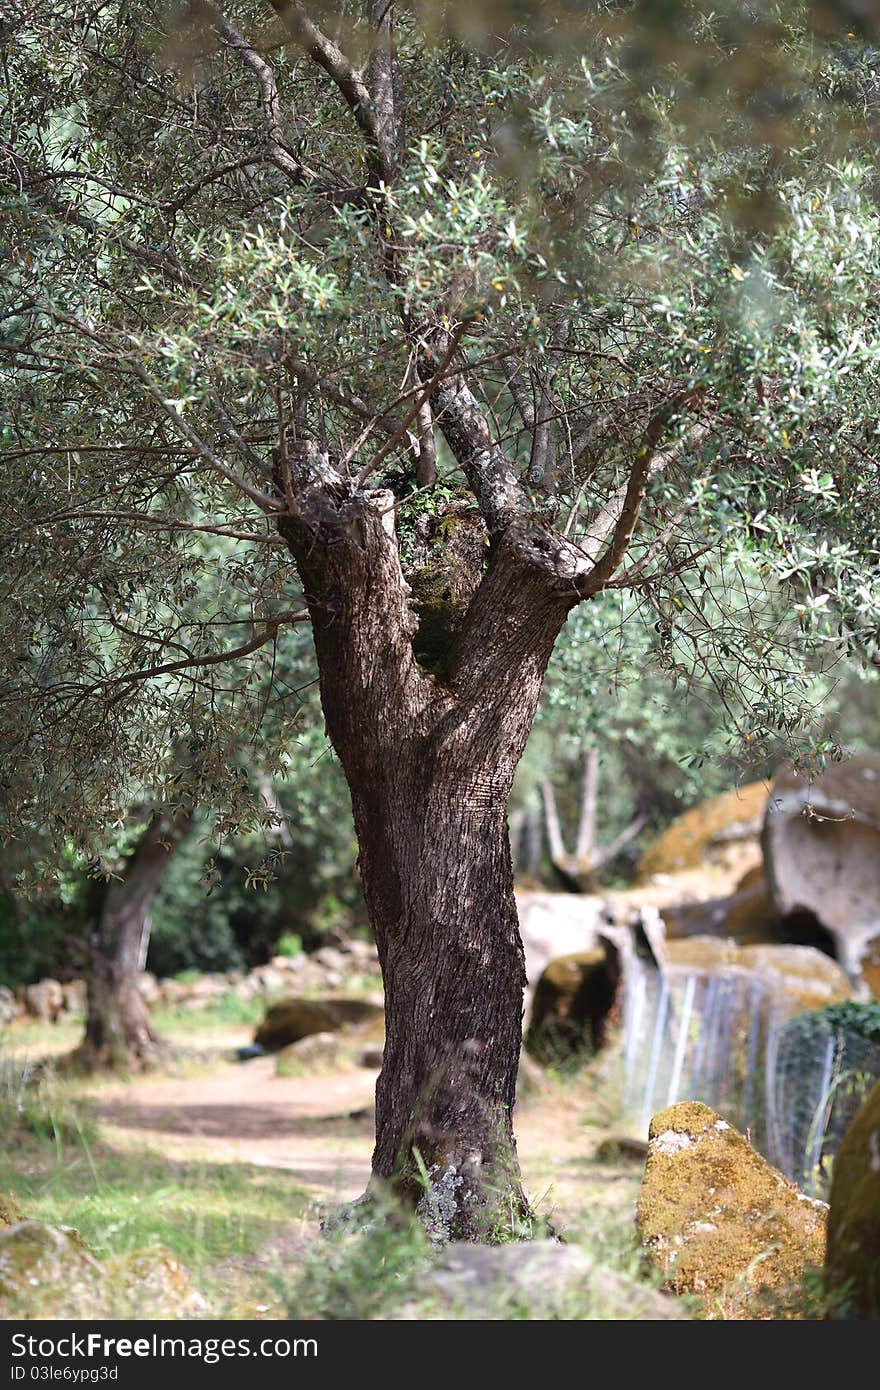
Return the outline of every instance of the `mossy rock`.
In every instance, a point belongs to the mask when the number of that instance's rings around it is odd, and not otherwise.
[[[165,1246],[156,1245],[131,1252],[107,1262],[106,1273],[114,1291],[114,1302],[119,1308],[131,1307],[139,1318],[184,1319],[203,1317],[208,1311],[209,1305],[203,1295],[194,1289],[187,1271]]]
[[[342,998],[313,999],[290,997],[270,1006],[255,1033],[254,1042],[269,1052],[276,1052],[311,1035],[334,1032],[351,1027],[366,1027],[380,1020],[384,1021],[383,1006],[367,1000]]]
[[[0,1229],[6,1229],[20,1222],[24,1219],[23,1213],[16,1199],[10,1194],[0,1194]]]
[[[750,972],[766,984],[772,985],[777,1002],[787,1015],[810,1011],[849,1000],[853,991],[845,971],[831,958],[813,947],[771,943],[740,945],[732,939],[709,936],[693,936],[667,941],[665,949],[668,962],[673,969],[718,972],[731,969]]]
[[[95,1306],[105,1293],[105,1272],[97,1258],[86,1247],[76,1231],[27,1220],[0,1231],[0,1312],[6,1317],[27,1311],[29,1315],[53,1316],[51,1309],[67,1309]]]
[[[283,1048],[277,1055],[275,1074],[280,1077],[294,1077],[352,1065],[353,1055],[351,1046],[347,1044],[343,1035],[338,1032],[324,1032],[310,1035]]]
[[[736,838],[757,840],[768,797],[768,784],[762,781],[749,784],[705,801],[688,811],[671,825],[648,849],[639,862],[637,870],[637,883],[645,883],[657,874],[669,874],[700,866],[716,857],[723,858],[723,846]]]
[[[209,1310],[206,1299],[192,1287],[188,1274],[168,1250],[157,1245],[105,1261],[100,1260],[73,1228],[54,1226],[35,1221],[22,1221],[0,1232],[0,1317],[69,1318],[124,1317],[175,1319],[201,1317]]]
[[[620,980],[618,957],[600,947],[592,950],[559,957],[548,965],[539,979],[533,998],[531,1020],[526,1039],[527,1054],[543,1065],[562,1062],[597,1051],[606,1042],[608,1021],[614,1007]]]
[[[646,1250],[662,1272],[668,1287],[676,1292],[708,1296],[728,1293],[734,1286],[760,1296],[772,1290],[777,1299],[799,1289],[808,1270],[822,1265],[824,1255],[826,1206],[807,1197],[754,1150],[748,1141],[710,1108],[697,1102],[682,1102],[656,1114],[650,1124],[647,1162],[637,1209],[637,1226]]]
[[[830,1200],[826,1270],[832,1308],[837,1316],[859,1319],[880,1320],[880,1084],[879,1080],[873,1087],[845,1135],[834,1163]]]

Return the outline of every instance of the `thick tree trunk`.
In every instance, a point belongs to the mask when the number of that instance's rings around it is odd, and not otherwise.
[[[445,1237],[475,1239],[521,1227],[529,1212],[520,1181],[512,1123],[522,1030],[524,963],[515,906],[506,812],[513,776],[532,723],[548,658],[575,595],[551,587],[539,565],[531,563],[531,542],[513,529],[493,546],[487,570],[453,646],[443,683],[419,669],[411,645],[415,625],[388,518],[387,493],[355,494],[344,486],[299,491],[295,519],[279,525],[297,560],[312,619],[326,723],[350,786],[365,897],[385,979],[387,1028],[384,1061],[376,1092],[377,1132],[373,1179],[416,1207],[428,1226]]]
[[[149,909],[175,851],[190,828],[190,818],[182,813],[171,819],[160,814],[153,816],[145,828],[120,877],[112,879],[106,887],[91,942],[85,1037],[70,1061],[77,1070],[110,1069],[128,1071],[146,1068],[156,1062],[162,1046],[152,1027],[139,988],[150,932]]]
[[[517,1223],[528,1214],[520,1184],[512,1123],[521,1042],[524,966],[514,898],[504,790],[468,776],[468,769],[442,755],[431,738],[390,769],[382,787],[352,786],[364,889],[382,964],[386,1001],[386,1045],[376,1096],[377,1141],[373,1161],[374,1175],[418,1207],[429,1228],[458,1239],[485,1236],[500,1222]]]

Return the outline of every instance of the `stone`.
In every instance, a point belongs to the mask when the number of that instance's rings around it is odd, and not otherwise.
[[[785,1306],[785,1298],[794,1298],[807,1271],[823,1264],[827,1206],[806,1196],[753,1149],[746,1139],[709,1107],[696,1102],[681,1102],[656,1114],[650,1123],[648,1154],[637,1209],[637,1225],[644,1247],[672,1291],[705,1296],[729,1293],[733,1287],[753,1296],[772,1293],[777,1306]]]
[[[752,972],[766,986],[772,986],[778,1010],[785,1015],[814,1010],[829,1004],[842,1002],[852,997],[852,989],[845,971],[832,958],[812,947],[791,945],[763,944],[741,946],[729,939],[696,936],[668,941],[665,946],[666,963],[671,972],[691,970],[718,972],[727,970]]]
[[[880,937],[873,937],[866,945],[860,963],[861,974],[870,995],[876,1000],[880,1000]]]
[[[826,1267],[826,1276],[832,1316],[864,1320],[880,1320],[880,1084],[879,1080],[871,1090],[846,1133],[834,1162],[830,1198]]]
[[[336,947],[324,946],[315,951],[311,956],[311,961],[326,970],[342,973],[347,969],[347,962],[344,953]]]
[[[466,1318],[470,1320],[507,1320],[518,1317],[529,1319],[675,1320],[688,1318],[688,1312],[679,1301],[624,1272],[602,1265],[591,1253],[579,1246],[544,1239],[525,1242],[494,1245],[456,1243],[445,1248],[433,1268],[419,1276],[419,1299],[408,1301],[391,1316],[399,1320]]]
[[[327,1031],[311,1034],[285,1047],[277,1055],[276,1076],[296,1076],[324,1070],[331,1070],[351,1062],[351,1052],[340,1032]]]
[[[746,785],[700,803],[681,816],[645,851],[637,867],[637,883],[646,883],[655,876],[673,874],[685,869],[714,864],[729,867],[734,863],[743,871],[760,862],[759,838],[769,790],[767,782],[760,781]]]
[[[23,1214],[16,1199],[10,1194],[0,1194],[0,1229],[7,1229],[23,1220]]]
[[[99,1260],[74,1229],[25,1220],[0,1231],[0,1317],[21,1316],[46,1319],[67,1318],[124,1317],[175,1319],[205,1316],[209,1309],[206,1299],[193,1288],[187,1273],[166,1248],[154,1247],[104,1261]]]
[[[811,778],[788,762],[776,773],[767,806],[762,838],[767,879],[777,912],[786,920],[804,920],[833,940],[834,952],[854,981],[860,978],[861,962],[871,941],[880,935],[880,755],[864,753],[828,765],[820,775]]]
[[[668,938],[682,938],[697,935],[731,939],[742,945],[785,941],[782,925],[765,881],[762,864],[755,864],[741,879],[733,893],[698,901],[686,901],[663,905],[660,909]]]
[[[59,1228],[26,1219],[0,1231],[0,1312],[7,1317],[26,1310],[33,1317],[36,1310],[48,1317],[45,1306],[66,1308],[93,1304],[103,1291],[104,1273],[98,1260],[84,1245],[77,1233],[69,1228]]]
[[[81,1015],[85,1013],[87,1000],[87,986],[85,980],[77,980],[68,981],[62,985],[64,1004],[64,1012],[69,1015]]]
[[[381,1069],[384,1059],[384,1045],[370,1044],[361,1049],[356,1056],[357,1065],[369,1069]]]
[[[118,1308],[130,1307],[134,1315],[141,1319],[188,1319],[204,1317],[209,1311],[208,1300],[193,1287],[188,1273],[167,1248],[157,1244],[110,1260],[106,1264],[106,1274],[113,1292],[113,1301]]]
[[[254,1037],[254,1041],[272,1053],[313,1034],[335,1032],[343,1028],[368,1025],[384,1018],[383,1006],[366,999],[329,998],[313,999],[290,997],[270,1006]]]
[[[591,951],[563,956],[551,962],[542,973],[535,990],[526,1044],[528,1054],[543,1065],[596,1053],[606,1042],[608,1019],[614,1006],[620,981],[620,968],[617,952],[609,943]]]
[[[13,990],[6,986],[0,986],[0,1026],[10,1023],[20,1015],[22,1010]]]
[[[527,996],[529,1000],[540,976],[552,960],[564,955],[593,950],[601,945],[599,930],[603,917],[603,901],[598,897],[565,893],[533,892],[519,891],[516,895],[521,937],[523,942],[528,983]]]
[[[53,979],[47,978],[27,987],[23,991],[23,999],[27,1013],[45,1022],[55,1022],[64,1010],[64,996],[61,984]]]
[[[155,975],[148,971],[143,971],[140,977],[138,989],[146,1006],[150,1009],[160,1002],[162,990],[160,984]]]

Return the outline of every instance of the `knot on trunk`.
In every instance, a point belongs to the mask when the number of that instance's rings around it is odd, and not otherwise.
[[[419,624],[413,643],[414,654],[422,668],[441,677],[446,675],[458,632],[483,575],[487,558],[488,539],[483,521],[473,500],[462,494],[451,498],[439,512],[417,514],[413,527],[408,575]]]

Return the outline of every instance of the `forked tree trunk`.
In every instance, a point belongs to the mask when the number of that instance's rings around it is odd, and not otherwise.
[[[87,993],[86,1035],[70,1061],[75,1068],[84,1071],[101,1069],[138,1070],[154,1064],[162,1046],[152,1027],[139,988],[150,933],[149,909],[174,853],[190,828],[190,817],[181,813],[171,819],[161,814],[152,816],[118,878],[111,879],[105,888],[91,943]]]
[[[351,791],[364,891],[384,976],[387,1029],[383,1068],[377,1084],[374,1178],[417,1207],[428,1225],[455,1239],[483,1239],[501,1228],[516,1229],[529,1212],[520,1181],[512,1123],[522,1030],[524,962],[515,906],[506,813],[512,779],[532,723],[549,654],[574,597],[548,586],[526,535],[513,528],[496,542],[442,681],[419,669],[410,641],[415,627],[388,517],[389,495],[324,486],[297,495],[295,519],[279,523],[297,561],[312,617],[326,723]]]

